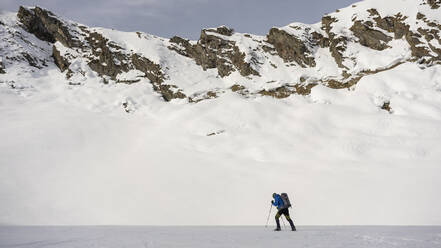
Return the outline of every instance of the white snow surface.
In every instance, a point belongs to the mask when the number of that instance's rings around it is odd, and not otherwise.
[[[0,27],[1,54],[7,73],[0,76],[0,224],[42,225],[260,225],[266,219],[272,192],[288,192],[294,202],[293,217],[299,225],[392,225],[441,225],[441,199],[438,192],[441,187],[441,65],[426,67],[409,61],[390,70],[366,76],[355,86],[349,89],[337,90],[320,85],[313,88],[310,96],[293,95],[285,99],[256,96],[244,97],[227,89],[237,82],[252,91],[275,87],[298,80],[302,76],[320,77],[337,75],[339,71],[326,49],[316,50],[317,68],[302,68],[285,65],[279,56],[270,56],[262,59],[259,71],[263,77],[241,77],[237,71],[227,78],[218,78],[216,69],[204,71],[191,60],[167,49],[168,41],[144,34],[138,35],[96,28],[95,30],[119,42],[121,46],[152,59],[166,69],[167,81],[178,86],[188,95],[210,89],[222,92],[221,97],[192,104],[180,99],[167,103],[154,91],[148,79],[129,85],[103,82],[82,59],[73,60],[70,69],[85,73],[76,73],[69,83],[52,61],[52,46],[28,34],[26,39],[14,39],[11,32],[25,33],[16,23],[16,16],[2,13],[0,21],[9,25]],[[380,69],[406,60],[409,50],[399,48],[402,41],[396,40],[393,48],[377,53],[349,44],[348,49],[358,60],[350,70]],[[48,66],[38,70],[24,62],[14,63],[4,59],[24,51],[48,61]],[[243,40],[241,50],[253,50],[262,37],[236,34],[228,39]],[[138,75],[136,71],[119,75],[120,79],[129,80]],[[410,1],[393,0],[404,4],[390,8],[403,10]],[[380,107],[386,102],[390,102],[391,114]],[[365,3],[387,4],[387,1],[370,0]],[[428,17],[434,11],[421,5]],[[271,63],[276,63],[277,69],[272,69]],[[343,15],[346,9],[335,14]],[[62,53],[74,52],[60,49]],[[149,42],[137,44],[143,39]]]
[[[335,226],[321,227],[311,226],[299,227],[297,232],[286,231],[278,232],[272,232],[270,228],[256,227],[117,227],[0,227],[0,248],[23,248],[34,247],[43,248],[48,247],[71,248],[77,247],[88,248],[96,247],[117,248],[123,247],[132,248],[163,248],[167,247],[180,248],[193,248],[197,247],[216,248],[229,248],[233,247],[248,248],[264,247],[323,248],[390,248],[397,247],[404,248],[441,247],[441,227],[429,227],[359,226]]]
[[[46,70],[44,78],[29,83],[25,73],[17,84],[22,88],[10,89],[7,83],[0,84],[0,137],[4,140],[0,144],[0,222],[14,224],[187,224],[201,225],[216,224],[228,225],[259,224],[267,212],[272,192],[288,191],[296,204],[293,213],[300,224],[440,224],[441,220],[439,191],[441,167],[441,67],[437,66],[424,69],[408,62],[392,70],[363,78],[354,90],[335,90],[320,86],[315,87],[309,97],[295,95],[283,100],[266,97],[244,98],[233,93],[226,93],[223,97],[194,104],[177,101],[167,104],[155,94],[148,83],[129,85],[106,85],[91,81],[81,87],[58,84],[62,79],[56,68]],[[394,112],[390,114],[378,107],[385,101],[390,101]],[[121,106],[125,101],[133,111],[128,115]]]

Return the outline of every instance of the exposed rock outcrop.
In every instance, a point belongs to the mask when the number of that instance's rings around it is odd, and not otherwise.
[[[311,93],[311,89],[317,85],[316,83],[311,83],[309,84],[301,84],[287,85],[279,87],[274,89],[268,90],[263,90],[259,92],[260,95],[269,96],[277,98],[286,98],[293,94],[304,95],[308,95]]]
[[[93,55],[89,57],[90,61],[88,64],[91,69],[95,71],[100,75],[105,75],[110,77],[111,79],[116,80],[117,75],[123,72],[127,72],[130,68],[127,54],[123,54],[122,48],[115,44],[111,42],[100,34],[95,32],[90,32],[86,37],[90,51]],[[83,50],[87,47],[83,46]]]
[[[430,5],[432,9],[438,9],[441,5],[441,0],[427,0],[427,4],[429,4]]]
[[[298,64],[303,67],[315,67],[316,64],[311,52],[305,44],[305,42],[281,29],[272,28],[267,36],[268,43],[272,44],[280,57],[286,62],[292,62],[294,61]]]
[[[381,16],[376,9],[369,9],[368,11],[369,13],[373,18],[376,23],[376,26],[388,32],[394,33],[394,39],[400,39],[404,37],[409,31],[409,25],[404,22],[407,18],[400,13],[398,13],[394,16],[387,16],[383,18]]]
[[[195,94],[190,97],[189,98],[189,102],[192,103],[197,103],[205,100],[217,98],[220,94],[224,93],[224,90],[214,89],[209,91]]]
[[[210,31],[215,32],[222,35],[227,36],[232,36],[234,32],[234,29],[229,28],[225,26],[221,26],[215,29],[209,29]]]
[[[324,16],[322,19],[322,30],[326,31],[327,37],[321,37],[321,39],[320,43],[322,47],[329,47],[330,52],[336,63],[340,68],[348,68],[342,64],[344,59],[343,54],[347,47],[347,43],[348,39],[346,37],[338,35],[332,32],[332,24],[338,21],[337,20],[337,19],[333,17],[329,16]]]
[[[1,57],[0,59],[0,74],[2,74],[6,73],[5,69],[5,65],[4,67]]]
[[[420,28],[418,29],[418,33],[423,36],[428,43],[428,45],[431,51],[437,55],[432,57],[428,62],[441,63],[441,49],[432,45],[431,41],[437,42],[440,46],[441,44],[441,24],[436,23],[427,19],[427,18],[424,14],[418,13],[417,18],[419,20],[421,20],[425,22],[429,28]],[[428,53],[427,48],[423,51],[425,55],[426,54]]]
[[[373,23],[369,22],[355,21],[353,26],[350,29],[357,38],[359,38],[359,43],[364,46],[366,46],[372,49],[379,50],[383,50],[390,47],[386,44],[393,39],[392,38],[380,31],[373,29]]]
[[[91,31],[83,26],[70,27],[49,11],[36,7],[32,9],[21,7],[17,15],[26,30],[42,40],[52,43],[59,42],[67,48],[74,49],[77,51],[81,51],[80,56],[87,60],[90,68],[101,76],[109,78],[120,83],[134,83],[141,80],[124,80],[118,81],[117,76],[121,73],[136,69],[146,74],[143,76],[147,78],[151,81],[154,90],[161,94],[163,98],[167,101],[177,98],[185,98],[186,96],[176,86],[172,85],[164,84],[165,77],[160,66],[148,59],[138,54],[127,51],[99,33]],[[70,65],[69,58],[65,57],[54,44],[53,49],[53,56],[55,64],[59,67],[62,72],[68,70],[67,76],[68,78],[74,73],[69,69]],[[29,64],[36,67],[38,63],[34,63],[33,58],[24,55]],[[222,28],[218,31],[228,35],[229,30]],[[80,42],[80,38],[86,42]]]
[[[67,59],[66,59],[62,56],[61,55],[60,51],[55,47],[57,46],[53,46],[53,56],[55,64],[59,67],[62,72],[66,71],[69,68],[70,64]]]
[[[391,106],[391,105],[390,101],[385,101],[381,107],[381,109],[386,111],[390,113],[393,113]]]
[[[202,29],[199,41],[195,44],[191,44],[190,41],[184,39],[176,36],[170,39],[170,42],[175,44],[169,47],[169,48],[184,56],[189,57],[195,60],[196,64],[200,65],[204,70],[217,68],[219,76],[224,77],[229,76],[233,71],[237,70],[242,76],[259,75],[257,71],[253,69],[251,65],[245,61],[245,54],[241,52],[234,42],[221,37],[218,35],[230,36],[233,34],[233,30],[223,26],[216,29]]]
[[[181,99],[187,97],[176,86],[172,85],[164,84],[165,76],[160,65],[159,65],[144,57],[138,54],[126,51],[115,43],[102,36],[101,34],[94,32],[90,32],[86,38],[90,47],[92,55],[89,59],[89,67],[100,75],[109,76],[112,80],[116,80],[120,83],[130,83],[128,84],[139,82],[139,80],[117,80],[117,76],[121,73],[136,69],[144,73],[144,77],[148,78],[151,82],[155,91],[161,94],[165,101],[170,101],[177,98]]]
[[[409,45],[412,52],[412,56],[417,60],[420,60],[424,58],[431,57],[427,62],[431,62],[439,60],[439,56],[432,56],[430,51],[432,51],[438,54],[439,50],[431,45],[430,41],[438,37],[437,35],[441,28],[435,23],[430,23],[423,14],[419,13],[417,15],[417,19],[422,20],[430,26],[434,27],[434,29],[423,29],[419,28],[418,33],[410,31],[410,26],[404,22],[408,18],[399,13],[393,16],[381,17],[376,9],[369,9],[368,11],[375,21],[375,26],[381,29],[394,34],[394,39],[398,39],[405,38]],[[372,30],[375,32],[364,30],[358,30],[358,33],[351,28],[355,35],[359,34],[368,33],[371,39],[368,44],[364,44],[360,38],[360,43],[362,44],[378,50],[383,50],[378,48],[385,48],[386,44],[382,42],[390,42],[389,38],[385,35],[378,31]],[[364,26],[374,27],[374,24],[366,22]],[[425,38],[428,43],[423,42],[422,38]],[[356,21],[353,28],[356,26],[359,21]]]
[[[73,47],[79,45],[79,41],[74,39],[70,33],[66,25],[61,21],[51,12],[38,7],[31,9],[25,8],[21,6],[19,9],[17,16],[22,24],[27,31],[37,36],[39,39],[53,43],[58,41],[67,47]]]
[[[148,59],[136,53],[129,53],[121,47],[105,38],[101,34],[94,32],[90,32],[86,38],[91,48],[92,55],[88,64],[92,70],[96,71],[98,74],[108,76],[113,80],[117,80],[116,77],[121,73],[136,69],[144,73],[144,77],[148,78],[151,82],[155,91],[160,93],[164,100],[169,101],[177,98],[181,99],[186,97],[179,88],[173,85],[164,84],[165,76],[160,66]],[[139,82],[139,80],[126,80],[124,81],[117,81],[121,83],[130,83],[128,84]]]
[[[342,79],[338,80],[336,79],[332,79],[322,80],[321,83],[330,88],[337,89],[345,89],[350,88],[355,85],[365,76],[375,74],[393,69],[402,64],[404,63],[402,62],[398,62],[388,67],[376,69],[377,70],[364,70],[354,75],[347,75]]]
[[[43,66],[39,63],[42,62],[44,65],[45,61],[41,61],[37,58],[33,56],[28,53],[24,52],[23,52],[20,54],[23,59],[28,62],[29,65],[38,69],[41,69],[42,67]]]

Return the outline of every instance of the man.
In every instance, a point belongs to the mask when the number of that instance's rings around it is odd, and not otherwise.
[[[288,207],[289,209],[290,205],[285,204],[282,198],[279,194],[273,193],[273,198],[275,199],[271,201],[272,204],[277,207],[278,211],[275,217],[276,222],[277,226],[275,230],[273,231],[281,231],[280,223],[279,218],[281,217],[282,213],[288,221],[291,227],[292,231],[296,231],[296,229],[292,220],[290,217]]]

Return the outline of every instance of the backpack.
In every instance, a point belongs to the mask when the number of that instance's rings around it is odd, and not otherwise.
[[[283,202],[282,210],[283,209],[285,209],[291,207],[293,206],[291,204],[287,193],[281,193],[281,195],[280,195]]]

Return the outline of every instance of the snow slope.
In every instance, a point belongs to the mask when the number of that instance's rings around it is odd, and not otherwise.
[[[195,103],[182,99],[165,102],[146,77],[134,84],[104,83],[103,77],[89,67],[86,57],[76,55],[74,49],[66,48],[59,42],[54,44],[64,54],[73,55],[69,69],[76,73],[68,79],[53,62],[51,45],[26,32],[17,21],[15,14],[7,13],[0,17],[1,52],[7,73],[0,76],[0,224],[40,225],[109,224],[133,225],[261,225],[265,222],[272,192],[288,192],[294,203],[292,213],[297,224],[439,225],[441,221],[439,190],[441,186],[441,64],[426,64],[411,60],[408,49],[400,39],[390,41],[391,48],[377,52],[357,43],[355,38],[347,43],[348,62],[355,58],[354,64],[347,64],[351,73],[395,65],[390,69],[363,76],[357,84],[349,88],[335,89],[321,83],[311,89],[311,93],[306,95],[292,94],[282,100],[254,93],[276,88],[303,77],[317,79],[340,77],[343,69],[337,66],[328,49],[314,47],[316,67],[302,67],[285,62],[276,54],[265,54],[254,67],[261,75],[241,76],[237,70],[227,77],[220,77],[216,68],[204,70],[191,59],[168,49],[171,41],[145,34],[130,34],[98,28],[91,29],[107,37],[129,52],[133,50],[161,66],[166,76],[165,82],[178,86],[187,96],[212,91],[221,92],[220,96]],[[412,1],[393,0],[402,3],[391,6],[385,1],[368,0],[333,14],[340,18],[335,32],[348,32],[345,21],[350,11],[361,14],[372,6],[387,11],[415,14],[415,8],[408,8]],[[246,51],[245,61],[252,61],[250,55],[266,37],[236,34],[223,38],[237,42],[240,49]],[[418,8],[435,21],[440,19],[439,11],[418,4]],[[238,83],[246,87],[250,94],[241,95],[231,91],[229,87]],[[132,70],[118,75],[119,79],[135,79],[140,73]],[[291,24],[282,29],[305,34]],[[24,54],[32,54],[30,63]]]
[[[441,139],[440,80],[438,67],[422,70],[411,64],[404,64],[395,70],[364,78],[355,91],[315,88],[310,97],[292,97],[282,100],[269,98],[245,99],[231,93],[225,97],[190,105],[183,103],[166,103],[155,96],[150,88],[127,86],[111,87],[98,94],[97,85],[81,91],[74,89],[62,93],[26,95],[19,91],[13,94],[3,86],[1,93],[0,135],[4,141],[0,143],[1,222],[16,224],[261,224],[265,219],[272,191],[288,191],[295,200],[294,217],[301,224],[439,224],[441,202],[438,196],[441,153],[439,143]],[[134,91],[140,96],[132,106],[138,110],[131,115],[122,110],[118,101]],[[395,102],[394,114],[381,110],[374,105],[385,98]],[[57,88],[56,83],[41,83],[44,88]],[[105,108],[100,105],[106,101],[116,103]],[[423,86],[414,86],[416,74]],[[206,136],[217,132],[222,133],[214,136]]]

